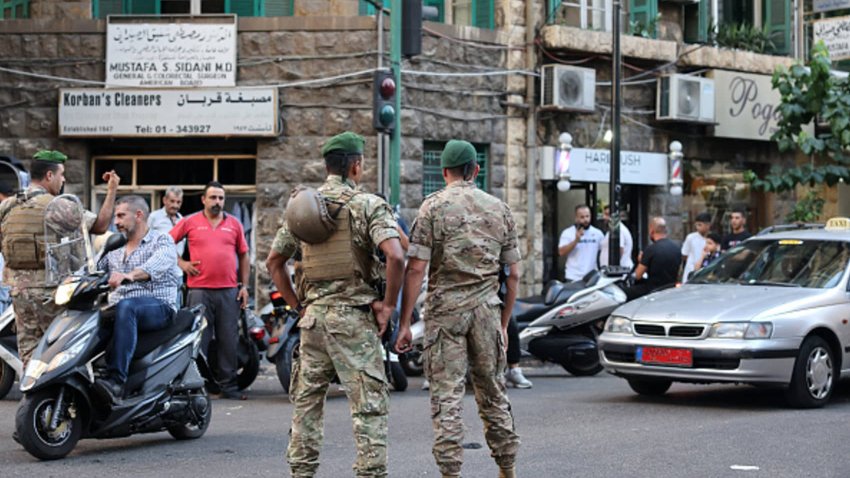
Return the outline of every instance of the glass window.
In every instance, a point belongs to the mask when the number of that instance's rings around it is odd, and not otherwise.
[[[426,142],[423,155],[423,196],[426,196],[443,188],[445,184],[442,174],[442,169],[440,166],[440,156],[446,143],[444,142]],[[479,188],[485,191],[489,191],[488,169],[488,147],[485,145],[474,145],[476,149],[477,159],[480,169],[479,173],[476,179],[476,183]]]
[[[744,173],[748,170],[759,171],[764,168],[759,165],[735,161],[716,161],[693,159],[686,159],[683,163],[685,188],[683,198],[683,219],[686,219],[686,224],[691,224],[696,215],[707,211],[712,217],[711,229],[722,235],[730,230],[729,221],[733,209],[741,208],[747,211],[747,230],[752,233],[757,232],[760,226],[765,225],[769,220],[765,215],[765,209],[760,201],[764,200],[764,196],[752,190],[749,183],[744,180]]]
[[[452,13],[453,23],[457,25],[472,25],[473,13],[473,0],[453,0],[452,5]]]
[[[115,14],[186,14],[191,13],[191,0],[92,0],[93,18],[104,18],[108,15]],[[219,13],[230,13],[242,16],[289,16],[293,14],[293,0],[201,0],[201,11],[196,13],[212,14]]]
[[[629,0],[629,29],[633,34],[640,31],[646,31],[651,32],[654,38],[657,30],[657,21],[658,9],[657,0]]]
[[[708,41],[711,16],[711,0],[701,0],[697,3],[684,5],[684,38],[686,42],[693,43],[703,43]]]
[[[128,159],[124,160],[105,159],[95,161],[94,174],[95,184],[99,184],[104,173],[114,170],[122,180],[122,183],[131,184],[133,169],[133,161]]]
[[[255,184],[256,180],[256,161],[252,159],[251,160],[239,159],[220,159],[218,162],[218,172],[217,177],[222,178],[228,178],[228,184],[235,185],[246,185]]]
[[[140,186],[147,185],[170,185],[174,184],[185,185],[204,185],[214,179],[214,163],[213,159],[205,160],[146,159],[137,161],[136,184]]]
[[[696,273],[690,283],[707,283],[781,286],[788,287],[823,288],[835,287],[841,279],[850,259],[850,244],[842,241],[782,239],[784,240],[751,240],[730,250],[713,263]]]
[[[774,53],[779,54],[785,54],[789,53],[791,42],[791,17],[790,2],[786,0],[764,0],[763,6],[764,16],[764,25],[767,30],[774,45]]]
[[[29,0],[0,0],[0,12],[2,12],[1,19],[16,19],[29,18]]]

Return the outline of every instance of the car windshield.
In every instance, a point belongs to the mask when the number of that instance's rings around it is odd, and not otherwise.
[[[840,280],[850,258],[850,244],[844,241],[780,239],[782,240],[751,240],[731,249],[714,262],[697,272],[689,283],[718,284],[770,285],[789,287],[828,288],[836,286]]]

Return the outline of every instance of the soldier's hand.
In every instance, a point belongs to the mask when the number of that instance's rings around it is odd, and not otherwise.
[[[200,270],[196,268],[200,263],[202,261],[186,261],[182,259],[178,260],[178,264],[182,271],[186,274],[190,276],[196,276],[200,274]]]
[[[412,335],[411,331],[409,327],[400,327],[398,332],[398,336],[395,345],[395,352],[399,354],[408,352],[412,350]]]
[[[501,330],[503,341],[503,353],[507,353],[508,343],[507,327],[503,327]]]
[[[392,311],[392,309],[385,307],[381,301],[374,301],[371,305],[372,310],[375,317],[378,327],[378,336],[382,337],[387,328]]]
[[[107,182],[108,188],[114,190],[120,183],[120,178],[114,170],[112,170],[103,174],[102,179]]]

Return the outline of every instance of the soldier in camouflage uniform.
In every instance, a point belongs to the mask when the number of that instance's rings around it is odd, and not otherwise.
[[[61,310],[53,301],[54,287],[46,287],[44,259],[44,209],[51,199],[62,192],[64,185],[64,166],[67,156],[57,151],[41,150],[34,155],[30,167],[31,184],[27,190],[0,203],[0,234],[4,256],[6,261],[3,277],[5,284],[11,287],[12,302],[16,316],[17,337],[19,354],[25,368],[38,342],[53,319]],[[103,179],[108,182],[108,191],[100,212],[97,216],[87,211],[85,217],[91,233],[98,234],[106,232],[110,222],[117,188],[120,179],[113,170],[104,174]]]
[[[344,256],[370,257],[377,246],[387,257],[387,283],[385,296],[382,302],[372,284],[372,266],[361,261],[352,274],[324,281],[322,268],[313,265],[325,259],[324,266],[344,271],[351,265],[341,258],[337,266],[329,253],[317,258],[310,245],[296,238],[289,226],[285,225],[278,231],[266,264],[278,289],[291,307],[303,310],[299,325],[301,332],[300,355],[293,367],[289,398],[294,406],[287,457],[293,477],[312,477],[316,473],[323,436],[323,406],[330,381],[337,375],[345,389],[350,405],[357,455],[353,468],[357,477],[387,477],[387,442],[388,386],[381,352],[380,339],[395,305],[402,278],[404,260],[392,211],[386,202],[374,195],[356,191],[363,169],[363,138],[347,131],[332,138],[322,148],[328,174],[327,181],[318,189],[325,199],[348,209],[350,229]],[[305,283],[304,292],[295,293],[285,268],[286,261],[300,252]],[[338,221],[338,229],[349,229]],[[334,242],[332,237],[321,245]]]
[[[461,474],[463,433],[462,410],[466,373],[469,368],[480,416],[485,425],[485,437],[500,471],[499,477],[513,477],[515,458],[520,442],[516,433],[504,382],[506,330],[515,298],[519,274],[516,230],[510,209],[500,200],[478,189],[473,181],[479,170],[474,149],[469,142],[453,140],[447,144],[440,158],[447,187],[427,197],[421,206],[411,234],[397,351],[410,351],[410,322],[414,304],[425,273],[429,271],[428,293],[425,306],[425,374],[430,383],[430,397],[435,437],[433,453],[443,477],[455,477]],[[508,264],[510,269],[504,306],[501,311],[498,297],[500,264]]]

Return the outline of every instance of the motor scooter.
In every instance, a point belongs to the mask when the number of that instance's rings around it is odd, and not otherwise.
[[[542,361],[557,363],[574,376],[593,376],[602,370],[598,354],[597,339],[608,316],[628,299],[623,289],[630,277],[628,272],[620,271],[609,273],[605,270],[589,272],[582,280],[564,284],[558,281],[552,281],[545,287],[543,295],[517,300],[512,312],[520,330],[520,349]]]
[[[38,344],[24,372],[20,386],[23,396],[15,417],[17,440],[31,455],[43,460],[59,459],[71,452],[81,438],[103,438],[124,437],[132,434],[166,431],[179,440],[200,438],[211,421],[212,407],[197,365],[202,334],[206,326],[202,306],[179,310],[166,329],[139,334],[123,394],[116,402],[100,397],[93,389],[95,380],[106,375],[105,355],[111,335],[111,324],[116,308],[107,305],[109,275],[95,266],[79,200],[75,196],[63,195],[54,199],[46,208],[45,218],[68,214],[68,206],[60,206],[61,214],[51,214],[51,206],[60,200],[75,202],[79,209],[78,223],[83,232],[75,236],[48,232],[46,242],[46,283],[50,285],[56,277],[63,277],[55,291],[54,303],[65,308],[53,321]],[[123,235],[115,234],[107,240],[102,256],[127,242]],[[81,254],[86,265],[79,267]]]
[[[261,321],[253,312],[253,308],[250,306],[240,311],[239,326],[238,330],[239,336],[237,346],[237,357],[236,378],[238,390],[243,390],[249,387],[257,378],[260,366],[260,347],[266,348],[265,329]],[[209,368],[202,367],[201,372],[207,383],[207,390],[211,393],[221,393],[221,384],[215,379],[215,375],[212,371],[217,370],[218,365],[217,358],[217,344],[214,337],[208,347],[206,358]]]
[[[16,377],[22,376],[23,370],[22,363],[18,354],[17,345],[17,337],[14,329],[15,317],[13,308],[10,303],[0,315],[0,399],[3,399],[11,390],[14,384]]]

